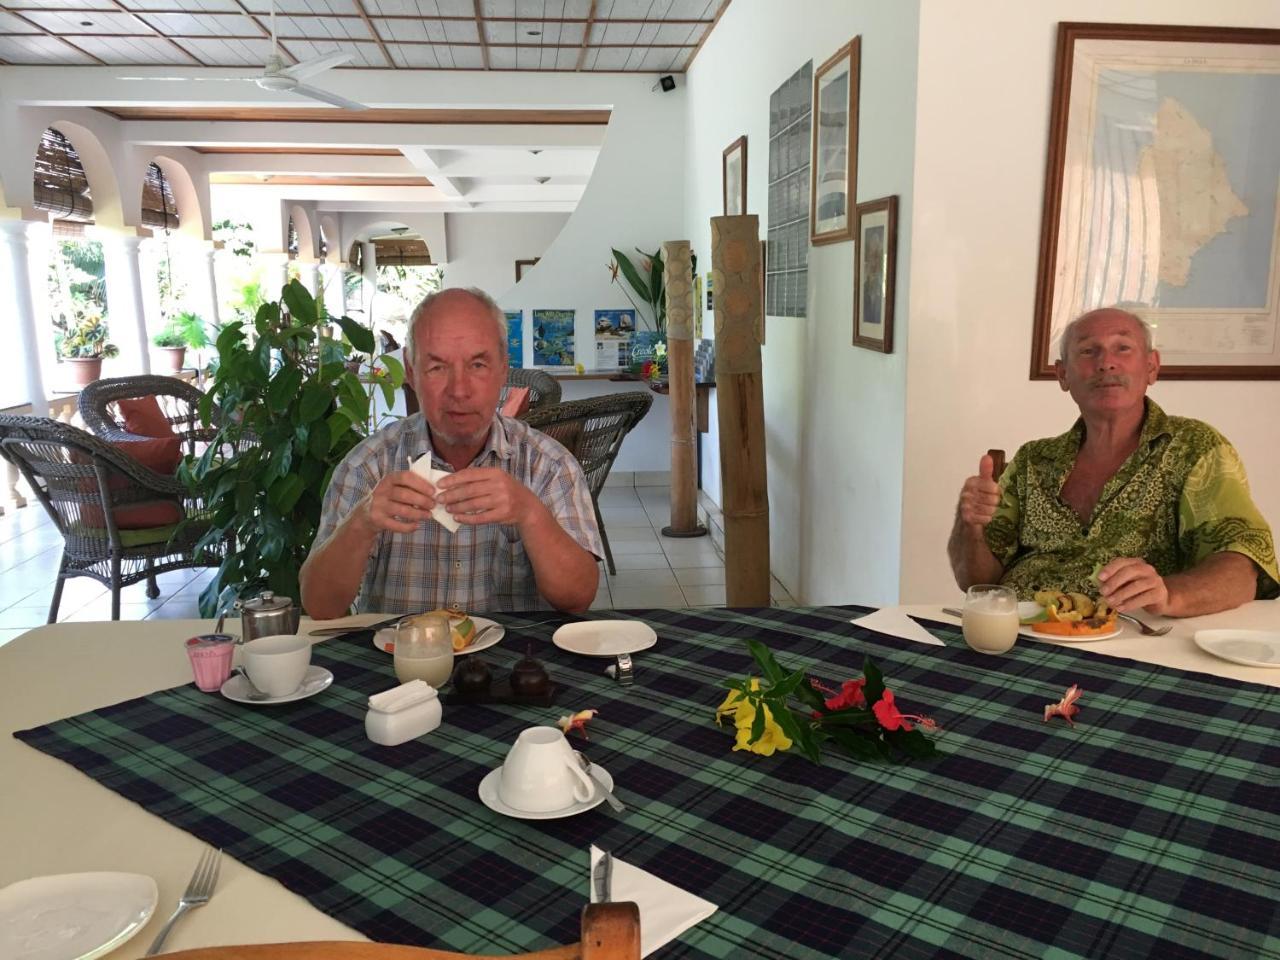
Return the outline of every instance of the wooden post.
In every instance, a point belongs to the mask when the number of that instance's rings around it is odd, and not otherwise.
[[[697,522],[697,452],[698,434],[695,421],[695,382],[693,358],[694,314],[691,251],[689,241],[668,241],[663,244],[664,277],[667,317],[668,367],[671,425],[671,524],[661,530],[664,536],[682,538],[705,536],[707,530]]]
[[[717,405],[719,417],[727,606],[770,606],[769,521],[760,347],[763,340],[763,304],[760,282],[761,262],[757,215],[712,217],[711,221],[716,358]]]

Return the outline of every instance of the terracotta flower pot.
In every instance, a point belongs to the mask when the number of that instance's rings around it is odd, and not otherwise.
[[[180,372],[183,368],[185,360],[185,355],[186,347],[166,347],[162,350],[168,355],[169,363],[169,372],[174,373]]]
[[[71,384],[77,388],[81,388],[95,381],[101,377],[102,357],[88,357],[86,358],[64,358],[64,362],[68,363],[71,377]]]

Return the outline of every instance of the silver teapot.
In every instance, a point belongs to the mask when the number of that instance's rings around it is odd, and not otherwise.
[[[260,596],[246,601],[236,601],[235,608],[239,612],[241,620],[241,640],[246,643],[259,637],[277,635],[292,635],[298,632],[302,610],[289,597],[276,595],[270,591],[264,591]]]

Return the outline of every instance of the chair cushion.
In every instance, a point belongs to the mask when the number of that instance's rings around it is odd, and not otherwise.
[[[117,400],[117,406],[127,431],[137,435],[156,438],[164,438],[177,436],[162,411],[155,396],[149,396]],[[172,470],[158,472],[172,473]]]
[[[184,515],[180,504],[170,500],[159,499],[114,507],[113,514],[117,528],[121,530],[140,530],[176,524],[182,520]],[[136,441],[114,441],[112,446],[157,473],[172,477],[182,457],[181,442],[177,436],[172,435],[168,437]],[[105,526],[101,509],[96,505],[86,505],[81,515],[86,525],[100,528]],[[108,479],[108,489],[119,490],[129,486],[132,481],[123,475],[112,473]],[[96,480],[85,480],[85,491],[96,490]]]
[[[515,418],[521,417],[529,411],[531,390],[527,387],[509,387],[505,398],[500,406],[500,413],[505,416]]]

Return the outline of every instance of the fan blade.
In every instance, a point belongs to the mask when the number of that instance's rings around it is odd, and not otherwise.
[[[114,79],[125,81],[174,82],[234,82],[241,81],[256,82],[257,77],[232,77],[228,76],[216,77],[155,77],[133,76],[122,76]]]
[[[291,91],[303,96],[349,110],[360,111],[368,109],[366,105],[345,98],[339,95],[318,88],[303,84],[299,84]]]
[[[286,68],[281,72],[298,80],[305,80],[317,75],[322,72],[345,63],[352,59],[350,54],[335,51],[335,52],[319,57],[304,61]]]

